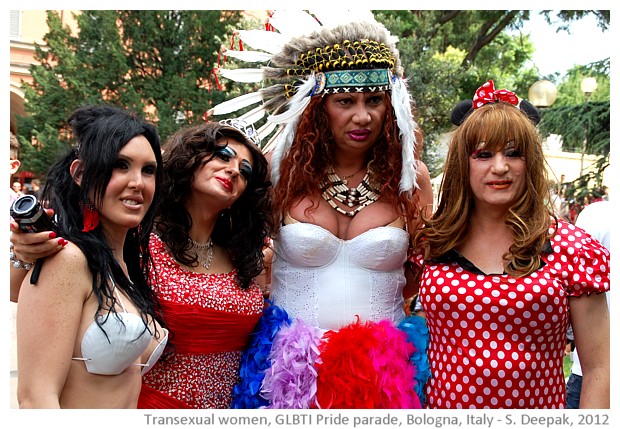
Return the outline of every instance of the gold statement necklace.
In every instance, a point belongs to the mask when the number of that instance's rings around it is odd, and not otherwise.
[[[328,180],[321,182],[320,187],[322,196],[328,203],[333,208],[338,212],[352,218],[364,208],[378,200],[380,193],[380,189],[370,181],[370,173],[368,170],[359,185],[355,188],[349,188],[347,185],[347,178],[351,177],[357,173],[347,176],[343,179],[338,176],[331,166],[328,171]],[[354,210],[347,211],[338,206],[335,202],[335,200],[351,208],[356,207]]]

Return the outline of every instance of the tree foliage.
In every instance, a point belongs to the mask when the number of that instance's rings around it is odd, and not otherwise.
[[[25,108],[27,116],[20,118],[20,140],[23,148],[24,168],[41,175],[60,151],[71,144],[64,129],[66,119],[75,108],[88,103],[108,102],[131,109],[155,122],[163,139],[184,124],[199,121],[207,110],[228,96],[218,89],[212,71],[218,66],[219,52],[241,20],[240,11],[219,11],[93,10],[77,14],[78,34],[73,36],[67,27],[63,27],[59,15],[53,11],[48,12],[47,20],[49,31],[44,38],[44,45],[36,47],[35,59],[41,64],[31,66],[30,71],[34,81],[32,85],[24,85],[26,100]]]
[[[603,173],[609,165],[611,134],[610,136],[610,79],[609,75],[610,59],[608,58],[594,63],[582,66],[577,66],[570,70],[558,84],[558,98],[553,106],[544,111],[539,128],[544,138],[552,134],[560,135],[562,139],[562,147],[564,151],[598,156],[594,169],[586,172],[580,177],[576,178],[568,187],[568,197],[579,200],[593,191],[597,192],[602,187]],[[586,77],[594,77],[597,82],[597,88],[590,96],[586,96],[581,89],[581,80]]]
[[[20,139],[23,146],[24,168],[41,175],[57,151],[70,144],[63,129],[66,118],[78,105],[106,101],[130,108],[156,122],[164,140],[181,125],[202,120],[203,114],[215,104],[256,88],[227,81],[218,82],[214,71],[224,60],[218,53],[231,42],[234,29],[261,26],[260,22],[242,22],[240,11],[166,11],[144,10],[106,11],[85,11],[76,17],[80,32],[73,36],[53,11],[48,13],[49,32],[45,37],[45,46],[36,46],[36,59],[41,63],[30,68],[35,83],[26,87],[26,116],[20,123]],[[519,31],[533,12],[514,10],[390,10],[373,12],[399,40],[401,59],[418,110],[417,117],[426,136],[423,158],[434,176],[441,170],[445,149],[440,137],[452,128],[449,119],[451,110],[462,99],[470,98],[481,83],[493,78],[497,87],[508,88],[525,98],[531,84],[542,77],[528,63],[534,51],[533,43]],[[587,150],[593,153],[605,153],[605,131],[609,133],[609,90],[605,97],[601,91],[588,102],[588,120],[582,117],[585,103],[579,99],[560,101],[543,116],[550,130],[564,130],[566,147],[579,147],[579,130],[589,129]],[[601,28],[609,29],[610,11],[581,11],[542,11],[548,22],[560,31],[570,31],[570,23],[589,14],[595,14]],[[573,88],[576,77],[559,82],[560,76],[553,76],[561,93],[578,94]],[[609,76],[609,70],[600,69],[600,77]],[[607,127],[600,125],[605,123],[605,105],[607,109]],[[579,128],[583,121],[591,125]]]

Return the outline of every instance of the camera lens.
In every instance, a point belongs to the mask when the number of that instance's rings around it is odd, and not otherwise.
[[[36,198],[32,195],[24,195],[16,200],[13,205],[13,212],[18,215],[26,214],[36,206],[37,202]]]

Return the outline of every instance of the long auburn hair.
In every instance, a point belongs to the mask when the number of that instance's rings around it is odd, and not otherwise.
[[[274,225],[279,228],[280,223],[292,205],[304,196],[320,195],[320,183],[327,179],[328,168],[334,164],[334,135],[331,130],[322,97],[313,97],[301,117],[290,149],[280,164],[280,179],[273,189]],[[411,198],[405,193],[398,193],[402,166],[402,147],[395,115],[391,105],[391,97],[388,91],[385,99],[389,106],[384,121],[382,134],[367,155],[366,162],[370,171],[372,181],[381,187],[381,200],[394,205],[398,214],[406,219],[408,230],[413,232],[420,222],[419,196],[416,191]],[[423,136],[420,130],[416,127],[416,140],[418,144],[416,151],[416,159],[419,159]],[[313,210],[318,207],[318,203],[308,209]]]
[[[164,160],[162,194],[162,200],[157,213],[155,228],[160,237],[170,249],[175,259],[188,266],[197,266],[197,256],[190,250],[189,231],[192,225],[192,220],[185,204],[191,192],[195,172],[207,157],[207,162],[213,159],[217,141],[223,138],[229,138],[243,145],[250,150],[253,160],[252,175],[243,194],[226,210],[221,213],[216,222],[212,235],[212,241],[227,250],[236,269],[241,288],[248,288],[254,278],[263,271],[263,257],[262,252],[265,238],[271,234],[271,210],[267,161],[261,151],[237,129],[214,122],[209,122],[183,128],[170,137],[164,146]]]
[[[505,222],[513,231],[513,243],[503,258],[509,262],[506,273],[518,277],[527,275],[539,268],[540,255],[548,238],[551,219],[555,217],[549,204],[550,198],[547,175],[541,140],[535,126],[526,115],[512,104],[501,102],[487,104],[474,110],[453,133],[443,171],[443,177],[440,189],[440,201],[437,209],[429,219],[424,219],[425,227],[419,230],[414,237],[414,244],[424,251],[425,260],[432,259],[462,245],[468,236],[471,225],[471,217],[475,204],[469,178],[469,159],[481,141],[485,141],[485,147],[493,151],[504,150],[506,143],[513,139],[515,143],[515,149],[521,152],[526,161],[526,188],[521,196],[516,199],[506,214]]]

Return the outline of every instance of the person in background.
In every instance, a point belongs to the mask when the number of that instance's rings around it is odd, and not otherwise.
[[[9,165],[10,179],[16,173],[21,165],[21,161],[19,159],[19,155],[20,145],[18,140],[15,135],[11,131],[10,136],[10,167]],[[14,185],[13,183],[9,190],[10,202],[10,207],[19,196],[15,189],[14,190]]]
[[[563,369],[567,325],[572,323],[577,347],[582,353],[583,383],[581,406],[585,408],[610,408],[609,316],[604,293],[610,287],[608,250],[581,229],[555,217],[548,203],[549,189],[541,142],[536,127],[538,112],[531,104],[507,90],[496,90],[491,80],[477,90],[473,99],[461,102],[452,113],[452,122],[458,126],[452,135],[445,165],[438,208],[414,237],[417,251],[412,260],[421,267],[420,298],[430,333],[429,357],[432,373],[426,390],[429,408],[563,408],[565,404],[565,383]]]
[[[182,128],[164,144],[164,178],[161,204],[158,209],[155,230],[149,241],[157,280],[156,293],[166,321],[172,332],[170,356],[160,361],[144,378],[138,408],[230,408],[234,387],[239,379],[240,357],[264,308],[262,292],[254,279],[263,271],[262,251],[265,240],[271,232],[269,186],[267,161],[255,142],[248,138],[252,130],[239,121],[210,122]]]
[[[31,194],[35,196],[37,200],[41,200],[41,184],[39,179],[33,179],[31,182],[32,189]]]
[[[18,402],[21,408],[135,408],[140,390],[142,374],[150,369],[160,356],[166,344],[168,332],[159,316],[148,276],[151,269],[148,241],[153,222],[162,163],[159,137],[154,126],[123,110],[111,106],[95,105],[78,108],[68,119],[77,145],[51,166],[43,195],[55,212],[56,228],[69,242],[63,250],[45,258],[37,284],[30,284],[34,269],[29,269],[21,286],[17,311]]]
[[[14,194],[15,198],[16,199],[24,195],[24,193],[22,190],[22,186],[21,182],[17,181],[14,181],[12,185],[13,196]]]
[[[423,135],[413,119],[412,104],[392,35],[368,13],[360,21],[347,22],[331,27],[322,27],[314,20],[316,30],[290,39],[272,56],[263,76],[282,81],[261,91],[274,97],[264,104],[271,113],[268,120],[283,127],[269,155],[273,188],[276,234],[273,239],[270,298],[271,302],[243,359],[241,383],[236,387],[233,407],[304,408],[420,408],[424,398],[418,396],[425,381],[426,332],[423,320],[413,321],[405,317],[404,300],[415,293],[415,283],[408,284],[404,265],[410,245],[410,236],[420,224],[420,211],[433,203],[429,172],[419,158]],[[295,19],[307,12],[276,11],[270,19],[297,28]],[[243,42],[252,47],[254,41],[249,39]]]
[[[592,238],[592,240],[597,240],[610,251],[611,247],[611,225],[615,214],[612,205],[609,201],[602,200],[590,204],[582,210],[577,219],[576,225],[586,231]],[[576,347],[571,354],[572,361],[571,373],[567,382],[566,391],[566,408],[571,409],[576,409],[580,408],[582,390],[583,372],[580,358]],[[609,291],[606,294],[608,309],[610,304]]]

